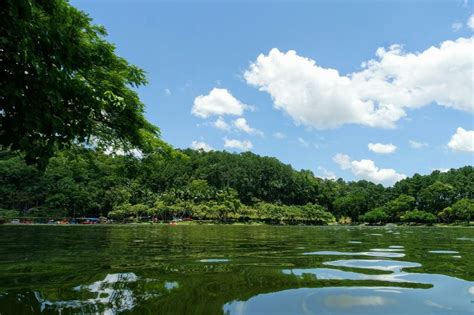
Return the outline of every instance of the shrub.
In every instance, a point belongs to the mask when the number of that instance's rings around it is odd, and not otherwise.
[[[440,211],[437,216],[438,216],[439,221],[447,223],[451,223],[456,219],[456,215],[452,207],[447,207]]]
[[[431,213],[424,211],[417,210],[415,209],[416,210],[406,212],[405,214],[401,216],[401,221],[403,222],[418,223],[425,223],[430,224],[435,223],[437,219],[435,215]]]
[[[454,212],[457,219],[462,220],[469,222],[474,219],[474,200],[473,200],[465,198],[458,200],[454,205],[453,203],[452,208]]]
[[[376,208],[372,210],[359,217],[360,221],[369,223],[374,224],[378,223],[380,224],[385,223],[389,220],[389,215],[385,212],[383,208]]]
[[[0,219],[4,219],[4,220],[13,218],[17,218],[19,215],[19,211],[15,210],[0,209]]]

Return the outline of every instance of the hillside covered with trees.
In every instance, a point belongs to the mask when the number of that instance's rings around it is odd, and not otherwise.
[[[0,156],[0,217],[39,217],[56,219],[89,216],[106,216],[120,221],[159,220],[171,220],[175,218],[188,218],[219,222],[243,222],[254,221],[278,224],[316,224],[361,222],[376,223],[401,222],[427,223],[442,222],[448,223],[474,220],[474,169],[471,165],[443,173],[438,171],[426,176],[416,174],[387,188],[367,181],[347,182],[341,180],[327,180],[315,177],[311,171],[305,170],[297,171],[274,158],[259,156],[249,152],[238,154],[217,151],[209,152],[186,150],[172,156],[160,154],[149,154],[139,158],[129,155],[108,155],[99,149],[94,150],[76,146],[70,149],[59,151],[51,158],[45,171],[26,165],[22,156],[3,150]]]

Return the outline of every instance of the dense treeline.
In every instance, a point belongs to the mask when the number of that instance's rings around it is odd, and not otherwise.
[[[291,224],[325,224],[338,221],[342,223],[359,222],[379,223],[396,222],[409,222],[424,223],[466,221],[474,219],[474,168],[469,166],[443,173],[436,171],[429,175],[415,175],[388,188],[367,181],[347,182],[341,180],[325,180],[315,177],[311,171],[305,170],[297,171],[274,158],[264,157],[249,153],[208,152],[185,150],[173,157],[153,154],[140,158],[129,156],[111,156],[99,151],[78,147],[56,152],[44,172],[25,164],[21,156],[7,151],[0,152],[0,217],[38,217],[55,218],[93,216],[106,216],[119,220],[131,221],[147,219],[168,220],[175,218],[188,218],[226,222],[245,221],[258,221]]]

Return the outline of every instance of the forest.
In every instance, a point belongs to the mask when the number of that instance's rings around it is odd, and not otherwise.
[[[27,165],[20,154],[2,150],[0,157],[0,218],[51,218],[55,219],[104,216],[119,222],[163,221],[181,219],[226,223],[241,222],[260,222],[274,224],[346,224],[364,222],[372,224],[399,223],[463,223],[474,219],[474,167],[468,166],[446,172],[435,171],[428,175],[416,175],[398,182],[392,187],[386,187],[364,180],[347,182],[341,179],[333,180],[318,178],[309,170],[298,171],[274,158],[261,156],[248,152],[238,154],[218,151],[177,150],[174,155],[150,154],[139,157],[132,155],[106,154],[102,149],[74,146],[68,149],[57,151],[44,171],[34,166]]]

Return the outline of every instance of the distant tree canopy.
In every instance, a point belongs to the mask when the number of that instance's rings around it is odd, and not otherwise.
[[[34,167],[26,165],[20,156],[10,151],[0,151],[0,217],[22,216],[61,217],[94,216],[105,215],[122,220],[138,220],[142,217],[153,217],[161,220],[177,217],[190,217],[203,220],[232,221],[256,220],[275,223],[296,224],[323,224],[337,221],[344,222],[367,222],[373,224],[393,222],[422,223],[445,222],[445,223],[474,221],[474,167],[468,166],[443,173],[436,171],[429,175],[416,175],[401,181],[388,188],[367,181],[347,182],[341,180],[327,180],[315,177],[311,171],[305,170],[297,171],[274,158],[264,157],[251,153],[208,152],[185,150],[173,157],[167,157],[157,153],[141,157],[109,155],[98,149],[74,146],[58,151],[51,159],[45,171],[41,172]]]
[[[70,5],[64,0],[5,0],[0,7],[1,22],[0,27],[0,59],[1,63],[0,88],[0,147],[23,152],[27,163],[45,168],[48,160],[57,148],[61,149],[75,142],[90,142],[119,147],[123,150],[137,148],[146,151],[169,148],[159,140],[159,129],[148,122],[144,117],[144,107],[134,89],[146,83],[144,71],[130,64],[123,58],[116,56],[114,46],[105,40],[106,32],[104,27],[92,24],[88,16]]]

